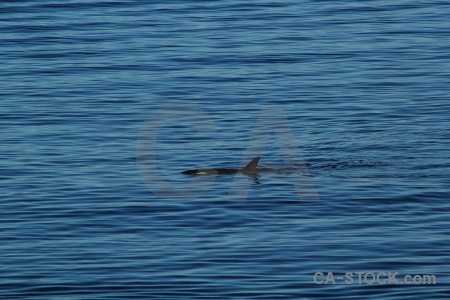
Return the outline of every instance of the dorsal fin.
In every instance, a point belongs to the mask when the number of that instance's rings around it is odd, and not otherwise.
[[[247,173],[254,173],[256,172],[256,168],[259,161],[261,157],[259,157],[259,156],[255,158],[243,168],[243,171]]]

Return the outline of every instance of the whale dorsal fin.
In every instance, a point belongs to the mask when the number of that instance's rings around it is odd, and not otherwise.
[[[254,173],[256,172],[256,168],[259,161],[261,157],[259,156],[257,157],[256,157],[249,163],[243,168],[243,171],[247,173]]]

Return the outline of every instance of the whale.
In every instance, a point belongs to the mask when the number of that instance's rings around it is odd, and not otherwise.
[[[224,168],[210,169],[201,169],[189,170],[182,172],[184,174],[197,176],[200,175],[206,175],[227,174],[231,174],[242,173],[250,175],[255,175],[258,171],[257,166],[261,157],[259,156],[254,158],[245,166],[246,167],[235,169]]]

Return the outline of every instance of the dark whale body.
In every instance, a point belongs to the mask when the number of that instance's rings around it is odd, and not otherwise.
[[[211,169],[205,169],[189,170],[182,172],[183,174],[194,175],[205,175],[226,174],[231,174],[242,173],[246,174],[253,175],[257,173],[257,169],[256,168],[259,161],[261,157],[257,156],[259,157],[256,157],[249,163],[243,168],[237,169],[229,169],[225,168]]]

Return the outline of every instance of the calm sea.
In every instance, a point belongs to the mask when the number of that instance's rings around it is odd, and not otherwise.
[[[0,2],[0,299],[72,300],[113,299],[266,299],[310,300],[315,299],[450,299],[450,40],[449,1],[399,1],[225,0],[220,1],[52,0],[8,1]],[[242,174],[196,178],[180,173],[191,168],[241,168],[255,156],[262,156],[259,167],[265,169],[255,177]],[[433,275],[437,284],[428,284]]]

